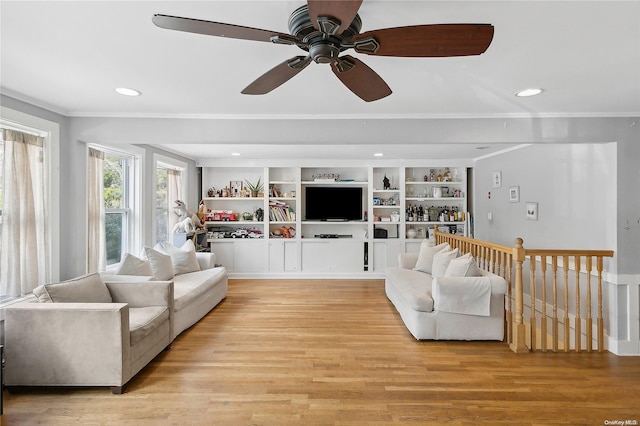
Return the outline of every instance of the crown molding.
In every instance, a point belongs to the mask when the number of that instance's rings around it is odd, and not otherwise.
[[[72,113],[57,106],[43,102],[39,100],[22,94],[0,86],[0,94],[14,99],[19,101],[24,102],[36,107],[41,108],[60,115],[70,117]]]
[[[578,118],[625,118],[640,117],[640,112],[610,113],[507,113],[485,114],[355,114],[351,115],[339,114],[297,114],[293,115],[287,114],[170,114],[148,113],[106,113],[84,112],[68,112],[68,117],[87,118],[99,118],[174,119],[211,120],[444,120],[449,119],[453,120],[468,119],[513,119]]]
[[[146,112],[134,113],[81,111],[70,111],[55,105],[47,103],[0,86],[0,94],[67,117],[76,118],[107,118],[130,119],[179,119],[202,120],[434,120],[489,119],[536,119],[559,118],[640,118],[640,111],[624,112],[575,112],[505,113],[432,114],[427,113],[405,114],[273,114],[173,114]]]

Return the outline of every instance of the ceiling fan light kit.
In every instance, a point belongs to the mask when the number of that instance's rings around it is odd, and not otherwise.
[[[358,14],[362,0],[308,0],[306,5],[301,6],[292,13],[288,23],[290,34],[223,23],[158,14],[154,15],[152,19],[155,25],[162,28],[213,36],[294,45],[307,52],[307,56],[296,56],[286,60],[265,73],[242,90],[243,94],[259,95],[268,93],[288,81],[313,62],[320,64],[330,64],[332,71],[345,86],[364,101],[369,102],[384,98],[393,93],[385,81],[374,71],[357,58],[349,55],[339,56],[349,48],[358,53],[377,56],[408,57],[442,57],[479,55],[485,52],[493,39],[494,27],[489,24],[449,24],[419,25],[372,30],[361,34],[362,21]]]

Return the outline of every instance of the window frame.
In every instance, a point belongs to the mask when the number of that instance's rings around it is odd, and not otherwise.
[[[152,184],[153,192],[153,201],[151,205],[152,215],[153,216],[152,237],[154,244],[158,244],[157,237],[158,225],[156,212],[157,208],[156,203],[156,197],[158,181],[157,180],[157,170],[160,168],[178,170],[182,173],[181,180],[181,185],[180,189],[184,202],[188,204],[188,200],[186,199],[188,187],[187,183],[188,177],[188,165],[186,162],[166,156],[158,154],[154,154],[153,163],[153,180]],[[167,230],[167,241],[172,243],[169,238],[170,230]],[[168,214],[171,211],[167,205]]]
[[[45,158],[45,194],[48,207],[48,216],[49,225],[47,231],[47,238],[48,244],[47,251],[49,259],[48,274],[50,282],[56,282],[60,280],[60,163],[60,125],[55,122],[8,108],[0,105],[0,123],[7,128],[37,134],[45,138],[44,154]]]
[[[86,153],[87,160],[89,147],[105,152],[105,156],[114,156],[126,159],[123,174],[123,187],[127,188],[125,195],[126,203],[126,208],[107,208],[105,205],[105,216],[110,213],[127,213],[126,230],[122,232],[125,236],[122,243],[122,254],[129,253],[135,253],[141,246],[143,239],[143,235],[142,186],[142,175],[144,160],[144,149],[129,145],[119,145],[116,147],[110,145],[96,144],[87,144]],[[107,269],[116,268],[120,263],[120,261],[114,263],[105,265]]]

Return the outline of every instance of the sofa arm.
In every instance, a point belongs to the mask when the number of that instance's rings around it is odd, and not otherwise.
[[[490,291],[491,295],[505,295],[507,288],[506,281],[498,275],[491,274],[489,275],[483,275],[479,277],[439,277],[433,278],[432,285],[433,297],[435,297],[441,287],[457,287],[461,293],[465,292],[465,289],[472,285],[477,281],[486,281],[490,287]]]
[[[216,257],[215,253],[211,252],[196,252],[196,254],[201,270],[204,270],[214,268],[216,264]]]
[[[415,266],[418,259],[418,253],[400,253],[398,257],[399,264],[400,268],[405,269],[413,269]]]
[[[118,303],[125,303],[132,307],[163,306],[173,309],[174,293],[174,285],[173,281],[120,282],[122,281],[108,282],[105,282],[112,297],[113,302]]]
[[[122,386],[128,377],[130,331],[129,326],[129,310],[127,304],[117,303],[21,303],[6,308],[5,332],[6,354],[5,385],[67,385]]]
[[[439,311],[460,314],[486,316],[490,316],[492,300],[495,296],[504,296],[504,289],[496,279],[493,283],[491,278],[486,276],[478,276],[476,277],[435,277],[432,282],[432,293],[434,301],[434,310]]]

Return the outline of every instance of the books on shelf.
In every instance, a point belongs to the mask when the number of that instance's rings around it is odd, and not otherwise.
[[[284,203],[278,200],[271,200],[269,203],[269,220],[279,222],[292,222],[296,220],[295,211],[291,207]]]

